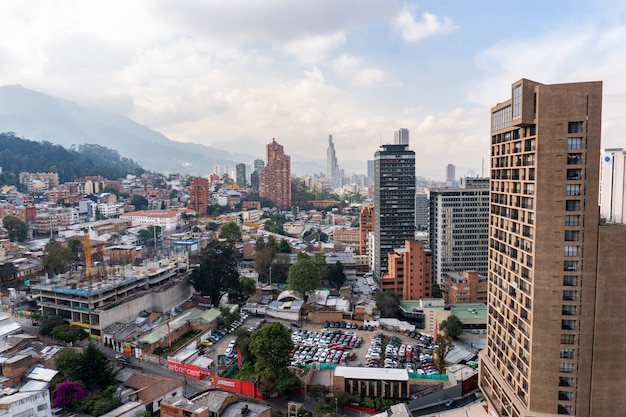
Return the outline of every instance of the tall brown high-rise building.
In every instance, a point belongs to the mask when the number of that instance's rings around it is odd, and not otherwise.
[[[359,255],[368,255],[368,237],[369,233],[374,231],[374,210],[373,206],[363,206],[360,211],[359,222],[360,239],[359,248]]]
[[[602,82],[593,82],[547,85],[523,79],[512,84],[511,97],[491,109],[490,192],[488,323],[487,346],[480,356],[480,385],[487,400],[490,416],[624,416],[626,409],[626,374],[623,370],[626,340],[624,296],[626,284],[623,278],[626,237],[608,226],[599,227],[598,197],[602,103]],[[618,270],[623,271],[620,279],[609,280]],[[616,327],[612,329],[605,314],[610,314]]]
[[[290,168],[290,156],[284,154],[283,146],[278,144],[274,138],[271,143],[266,146],[266,165],[259,174],[259,197],[271,200],[274,205],[280,209],[285,210],[291,208],[291,191]]]
[[[198,213],[206,214],[208,209],[209,201],[209,191],[210,187],[208,179],[200,177],[195,177],[190,180],[189,190],[190,198],[188,204],[188,208],[197,212]]]

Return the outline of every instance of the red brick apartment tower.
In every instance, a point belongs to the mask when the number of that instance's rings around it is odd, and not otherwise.
[[[374,231],[374,210],[373,206],[363,206],[360,211],[359,228],[360,233],[359,252],[360,255],[368,255],[368,234]]]
[[[383,276],[381,281],[382,291],[391,290],[401,295],[404,300],[418,300],[424,298],[430,298],[432,295],[432,252],[428,249],[424,249],[424,242],[420,241],[412,241],[406,240],[404,248],[395,249],[388,254],[388,271]]]
[[[490,416],[545,417],[568,415],[580,417],[613,416],[623,417],[626,413],[625,331],[624,274],[626,239],[623,226],[599,226],[599,176],[602,106],[602,81],[547,85],[522,79],[512,84],[509,98],[491,108],[490,157],[490,191],[487,341],[480,360],[479,383],[487,401]]]
[[[290,156],[284,154],[283,146],[278,144],[274,138],[271,143],[266,146],[266,165],[259,174],[259,196],[270,200],[278,208],[284,210],[290,209],[291,205],[291,191],[290,168]]]
[[[206,214],[208,209],[209,201],[209,188],[210,188],[208,179],[203,178],[199,177],[195,177],[190,180],[189,192],[190,196],[188,208],[202,214]]]

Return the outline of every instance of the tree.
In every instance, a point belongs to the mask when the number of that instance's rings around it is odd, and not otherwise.
[[[445,358],[450,351],[451,351],[453,346],[452,342],[452,338],[448,335],[440,332],[437,336],[436,345],[434,352],[434,364],[440,372],[443,374],[445,366]]]
[[[317,266],[319,270],[320,276],[320,281],[324,282],[328,280],[329,267],[326,261],[326,255],[322,252],[316,252],[313,256],[312,260]]]
[[[267,385],[274,384],[276,388],[281,391],[299,386],[300,382],[288,369],[290,362],[289,354],[293,347],[293,343],[290,332],[281,324],[277,322],[273,322],[265,325],[252,334],[249,347],[251,353],[254,357],[254,367],[255,375],[259,378]]]
[[[380,312],[382,317],[395,317],[397,313],[400,302],[400,296],[392,291],[385,291],[381,292],[377,292],[374,297],[375,302],[377,307]]]
[[[432,287],[431,294],[433,298],[442,298],[442,292],[440,286],[437,284],[432,284]]]
[[[81,239],[75,238],[73,238],[68,240],[67,245],[70,250],[72,254],[72,257],[74,262],[78,261],[83,253],[83,243]]]
[[[221,228],[219,236],[220,239],[225,239],[228,244],[232,246],[237,242],[242,242],[242,236],[240,227],[234,222],[225,223]]]
[[[339,289],[344,283],[346,279],[346,274],[345,276],[343,264],[339,261],[335,261],[337,262],[329,269],[328,276],[328,280],[329,284],[335,286],[336,289]]]
[[[111,185],[107,185],[103,188],[102,192],[105,193],[110,193],[116,195],[117,198],[119,199],[121,193],[119,189],[116,187]]]
[[[74,256],[70,248],[62,246],[61,244],[52,237],[45,246],[42,259],[44,265],[48,271],[57,274],[63,272],[74,259]]]
[[[290,244],[289,243],[286,239],[281,239],[279,246],[278,252],[280,253],[284,253],[288,254],[292,253],[292,249]]]
[[[214,240],[207,245],[203,254],[203,258],[198,268],[193,271],[190,277],[190,281],[196,290],[201,292],[204,295],[210,296],[212,302],[215,306],[219,305],[221,297],[229,288],[240,289],[240,284],[234,249],[227,244]]]
[[[82,358],[82,353],[79,352],[73,349],[63,349],[56,354],[54,359],[55,367],[58,372],[57,376],[54,378],[60,381],[77,380],[75,373],[80,365]]]
[[[113,383],[113,377],[110,370],[109,363],[105,354],[93,343],[89,343],[87,347],[84,350],[80,361],[80,365],[75,374],[77,380],[82,380],[88,389],[104,389]]]
[[[69,381],[65,381],[56,385],[54,390],[51,395],[52,407],[57,408],[59,407],[64,408],[70,408],[77,402],[88,395],[87,391],[83,387],[80,383]]]
[[[17,217],[12,215],[8,215],[3,218],[3,227],[7,230],[9,239],[11,241],[17,241],[22,242],[26,240],[28,235],[28,225],[23,221]]]
[[[136,210],[144,210],[148,209],[149,205],[149,204],[148,200],[144,197],[138,194],[134,194],[132,198],[130,204],[134,206]]]
[[[463,332],[463,324],[459,318],[455,315],[451,314],[448,318],[441,322],[439,326],[439,330],[444,332],[454,340],[458,338]]]
[[[274,262],[272,264],[272,283],[286,283],[291,264],[291,259],[289,255],[284,253],[278,253],[275,258]]]
[[[2,288],[4,288],[5,282],[14,279],[15,273],[17,272],[17,268],[15,266],[12,262],[8,262],[4,263],[0,263],[0,278],[2,286]]]
[[[155,243],[155,237],[157,242],[159,239],[160,241],[162,229],[161,226],[155,226],[151,225],[146,228],[138,230],[138,236],[145,245],[149,247],[154,247]]]
[[[39,333],[44,336],[51,336],[53,329],[58,326],[67,324],[61,316],[51,316],[49,317],[45,317],[41,322],[39,328]]]
[[[305,296],[312,291],[321,287],[319,268],[311,259],[299,258],[290,269],[287,279],[287,284],[289,289]]]

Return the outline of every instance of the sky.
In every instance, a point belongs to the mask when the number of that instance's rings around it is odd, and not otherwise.
[[[416,152],[416,174],[443,180],[447,163],[457,165],[457,176],[488,174],[482,167],[488,165],[490,107],[509,98],[512,83],[524,77],[544,84],[603,80],[603,147],[626,147],[626,2],[605,0],[445,1],[347,0],[98,0],[9,0],[0,2],[0,84],[14,84],[129,117],[177,141],[198,143],[265,158],[265,145],[275,138],[295,160],[301,158],[325,160],[328,137],[332,133],[340,169],[366,171],[365,161],[373,158],[381,143],[391,143],[394,128],[409,128],[411,149]]]

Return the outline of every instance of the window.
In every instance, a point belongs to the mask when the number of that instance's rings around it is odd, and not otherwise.
[[[566,211],[579,211],[580,209],[580,200],[566,200]]]
[[[582,137],[568,137],[567,141],[567,145],[568,149],[581,149],[582,141]]]
[[[566,290],[564,290],[563,293],[563,300],[568,301],[575,301],[576,299],[576,291]]]
[[[578,261],[564,261],[564,271],[577,271]]]
[[[561,348],[560,351],[560,358],[571,359],[573,359],[574,354],[574,350],[569,348]]]
[[[575,341],[575,336],[570,334],[562,334],[561,337],[561,344],[569,345],[573,345]]]
[[[573,380],[573,378],[569,377],[559,377],[559,386],[568,387],[572,386]]]
[[[512,96],[512,118],[515,119],[521,117],[521,97],[522,93],[521,88],[521,84],[520,84],[513,87]]]
[[[565,241],[572,242],[578,241],[579,235],[579,231],[575,230],[569,230],[565,231]]]
[[[576,321],[574,320],[562,320],[562,330],[575,330]]]
[[[579,224],[579,217],[581,216],[575,215],[566,215],[565,218],[565,225],[568,226],[578,226]]]
[[[566,187],[566,195],[569,196],[576,196],[580,195],[580,185],[578,184],[567,184]]]
[[[559,391],[558,396],[559,400],[564,401],[568,401],[572,399],[572,392],[566,391]]]
[[[492,113],[492,131],[500,130],[510,126],[511,124],[511,106],[507,106],[503,108],[496,111]],[[505,137],[505,141],[507,140]]]
[[[563,405],[559,404],[558,407],[558,414],[563,415],[571,415],[572,413],[572,406],[568,405]]]
[[[571,164],[578,165],[581,163],[581,159],[582,155],[581,153],[568,153],[567,158],[567,164]]]
[[[576,314],[576,306],[570,305],[563,305],[562,308],[562,315],[567,315],[571,316]]]
[[[579,256],[578,255],[578,246],[572,245],[566,245],[564,248],[564,256],[569,257]]]
[[[566,274],[563,278],[563,285],[566,286],[576,286],[577,282],[577,276],[567,275]]]
[[[579,169],[567,169],[567,180],[579,180],[581,177],[581,170]]]
[[[578,121],[574,122],[569,122],[568,125],[568,133],[582,133],[583,131],[583,122],[581,121]]]
[[[561,362],[559,371],[565,373],[572,373],[573,369],[573,364],[571,363],[565,363]]]

